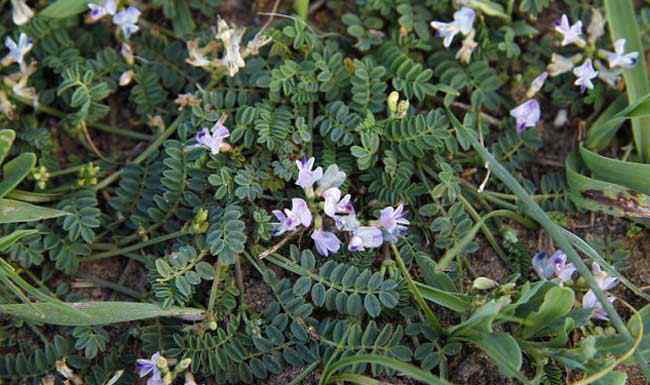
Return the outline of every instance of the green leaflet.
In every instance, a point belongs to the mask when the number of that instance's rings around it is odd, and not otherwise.
[[[68,326],[81,326],[102,325],[161,317],[176,317],[190,319],[202,319],[204,311],[199,309],[173,307],[165,310],[154,304],[127,302],[107,302],[68,303],[72,308],[87,316],[87,318],[76,317],[66,312],[61,311],[61,308],[49,303],[20,304],[0,305],[0,312],[13,316],[43,323]],[[35,314],[35,309],[42,314]]]
[[[69,213],[59,210],[37,206],[27,203],[19,201],[7,199],[0,199],[0,224],[11,223],[30,222],[53,218],[68,215]]]
[[[36,163],[36,155],[32,153],[24,153],[6,163],[3,167],[3,178],[0,182],[0,198],[4,197],[11,191],[29,174]]]
[[[611,34],[612,42],[622,38],[626,39],[626,44],[625,48],[627,52],[635,51],[640,53],[638,63],[631,69],[623,71],[629,102],[632,104],[650,92],[650,86],[646,70],[646,64],[643,46],[640,38],[639,27],[636,21],[636,16],[633,0],[605,0],[604,2],[608,24]],[[632,122],[635,143],[638,152],[644,162],[650,161],[650,118],[634,118]]]
[[[90,3],[90,0],[59,0],[54,3],[48,6],[40,12],[40,15],[47,17],[56,18],[63,18],[75,15],[83,12],[88,10],[88,3]]]
[[[15,131],[8,129],[2,129],[0,132],[0,164],[2,164],[12,145],[15,138]]]
[[[560,318],[568,314],[574,306],[575,296],[572,289],[560,287],[553,287],[547,291],[544,297],[544,301],[538,311],[530,314],[527,318],[523,333],[524,338],[530,338],[534,336],[539,332]]]
[[[509,377],[514,377],[520,379],[524,378],[519,372],[522,365],[522,352],[516,340],[508,333],[501,332],[499,333],[482,335],[478,338],[470,338],[470,340],[478,345],[497,365],[503,374]]]
[[[581,173],[580,164],[576,154],[571,154],[565,162],[568,186],[570,190],[570,198],[579,207],[593,211],[599,211],[615,216],[633,218],[650,218],[650,196],[636,192],[632,190],[619,185],[599,180],[586,176]]]

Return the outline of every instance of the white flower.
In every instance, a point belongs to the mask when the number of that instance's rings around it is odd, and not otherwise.
[[[536,93],[540,91],[542,88],[549,74],[545,71],[534,79],[531,83],[531,84],[527,92],[527,97],[530,98],[534,97]]]
[[[108,15],[112,16],[116,14],[117,10],[117,0],[105,0],[100,4],[95,4],[91,3],[87,5],[90,10],[88,17],[91,22],[94,22]]]
[[[319,195],[333,187],[340,187],[345,180],[346,176],[345,172],[339,170],[338,165],[332,163],[325,171],[322,176],[318,181],[318,187],[316,193]]]
[[[515,108],[510,111],[510,115],[516,119],[516,127],[517,133],[521,134],[527,128],[536,126],[541,116],[541,111],[540,106],[537,100],[531,99],[522,104]]]
[[[607,52],[607,59],[609,63],[609,68],[621,67],[627,69],[629,69],[635,66],[638,60],[639,56],[639,52],[633,52],[626,54],[624,49],[626,41],[625,39],[618,39],[614,44],[615,52]]]
[[[113,17],[113,23],[120,27],[125,37],[128,39],[130,35],[139,31],[139,27],[137,25],[138,20],[141,13],[137,8],[131,6],[117,13]]]
[[[551,63],[547,66],[547,70],[550,76],[553,77],[560,75],[569,71],[573,69],[574,65],[572,58],[567,58],[558,54],[553,53],[551,59]]]
[[[610,86],[616,88],[621,78],[622,68],[616,68],[609,71],[600,61],[596,60],[595,63],[595,67],[598,72],[598,78],[600,79]]]
[[[591,80],[598,76],[598,72],[593,67],[591,59],[586,59],[582,65],[578,67],[574,68],[573,73],[577,78],[574,84],[580,86],[582,91],[586,88],[593,89],[593,84]]]
[[[211,64],[211,61],[206,57],[206,53],[210,51],[211,45],[201,48],[199,47],[197,38],[189,41],[186,43],[189,57],[186,60],[187,63],[193,66],[198,67],[206,67]]]
[[[225,52],[221,62],[228,70],[229,75],[233,76],[238,73],[239,69],[245,67],[245,62],[241,54],[240,49],[241,42],[245,29],[236,27],[231,28],[222,18],[218,23],[218,27],[217,38],[222,40]]]
[[[341,198],[342,193],[337,187],[333,187],[321,193],[325,201],[323,210],[327,216],[336,219],[337,213],[348,214],[354,214],[354,208],[351,202],[351,195],[347,194]]]
[[[18,25],[22,25],[26,23],[33,17],[34,13],[32,9],[26,4],[25,0],[12,0],[13,10],[12,17],[14,24]]]
[[[468,35],[473,29],[473,24],[475,17],[475,13],[473,9],[467,7],[463,7],[458,11],[454,13],[454,22],[447,23],[436,21],[432,21],[430,25],[437,30],[438,34],[444,39],[443,42],[444,47],[449,47],[451,44],[456,34],[460,32],[464,35]]]
[[[8,55],[3,59],[2,64],[7,65],[14,63],[19,63],[22,67],[24,63],[24,56],[31,50],[33,46],[32,39],[25,34],[21,32],[17,43],[9,37],[6,37],[5,41],[5,45],[9,50]]]
[[[592,18],[590,24],[587,29],[588,36],[589,36],[588,40],[591,44],[595,43],[598,39],[604,35],[604,27],[606,22],[601,12],[597,8],[593,8],[592,13]]]
[[[582,22],[578,21],[574,24],[570,26],[568,18],[566,15],[562,15],[560,22],[556,23],[555,30],[561,34],[562,34],[563,38],[561,45],[565,46],[573,43],[581,47],[585,45],[585,42],[582,37]]]

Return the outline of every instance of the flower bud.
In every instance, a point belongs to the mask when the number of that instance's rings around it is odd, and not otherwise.
[[[28,22],[32,18],[34,14],[33,10],[26,4],[25,0],[12,0],[13,10],[12,18],[14,23],[19,26],[24,24]]]
[[[179,372],[184,370],[188,368],[191,364],[192,360],[191,358],[186,358],[182,360],[181,360],[175,369],[179,371]]]
[[[397,112],[397,104],[399,100],[399,93],[396,91],[392,91],[389,95],[387,100],[388,104],[388,109],[391,114],[393,114]]]
[[[130,45],[126,43],[123,43],[121,47],[121,54],[125,60],[127,64],[132,65],[134,64],[134,55],[132,49]]]
[[[401,100],[398,105],[397,114],[399,118],[403,118],[406,114],[407,113],[410,106],[410,104],[408,100]]]
[[[128,70],[123,73],[122,74],[119,79],[119,85],[121,86],[125,86],[131,83],[132,79],[133,79],[134,73],[132,70]]]
[[[486,290],[491,289],[499,285],[498,284],[497,282],[491,279],[484,277],[479,277],[474,280],[472,287],[475,289],[480,290]]]

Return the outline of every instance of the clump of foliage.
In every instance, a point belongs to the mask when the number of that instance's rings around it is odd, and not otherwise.
[[[177,383],[262,383],[289,370],[299,373],[290,384],[304,383],[312,373],[319,383],[379,384],[379,379],[405,375],[428,385],[454,382],[454,363],[480,349],[497,369],[500,378],[527,384],[558,384],[581,378],[583,383],[624,384],[627,374],[618,365],[635,361],[648,376],[650,306],[634,309],[612,290],[619,282],[645,301],[649,297],[616,271],[625,255],[612,249],[615,241],[587,243],[563,227],[584,207],[620,215],[626,209],[604,209],[584,202],[630,191],[575,193],[577,157],[567,160],[570,187],[544,156],[558,143],[542,138],[569,130],[569,123],[597,124],[647,116],[647,98],[638,95],[629,107],[617,76],[633,71],[632,52],[611,51],[601,2],[567,1],[556,3],[573,20],[590,20],[588,38],[577,33],[577,23],[550,28],[543,23],[552,7],[548,0],[497,1],[377,0],[313,4],[332,23],[318,23],[310,17],[309,2],[296,0],[296,6],[261,14],[245,28],[219,14],[220,0],[174,1],[56,0],[46,4],[16,0],[2,2],[0,34],[10,52],[0,66],[0,162],[6,158],[0,183],[0,383],[44,383],[131,384],[139,374],[153,385]],[[556,253],[539,252],[527,233],[541,225],[555,243]],[[505,267],[503,275],[486,277],[476,273],[475,263],[486,254]],[[607,78],[605,58],[610,53],[625,65]],[[648,202],[642,201],[630,216],[647,218]],[[599,66],[601,81],[590,71],[591,59]],[[624,322],[611,302],[629,315]]]

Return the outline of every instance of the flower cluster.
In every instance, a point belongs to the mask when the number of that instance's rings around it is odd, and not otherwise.
[[[626,39],[620,39],[614,42],[614,52],[601,49],[596,51],[593,47],[598,39],[604,35],[604,27],[605,21],[600,12],[594,8],[591,24],[588,28],[588,41],[584,40],[582,29],[582,22],[578,21],[571,25],[567,16],[563,15],[554,28],[562,37],[561,46],[575,45],[583,49],[584,58],[582,52],[568,58],[554,53],[547,68],[550,76],[557,76],[570,71],[577,77],[574,84],[580,87],[582,91],[593,88],[593,79],[598,78],[614,88],[618,83],[622,70],[631,68],[635,66],[639,57],[639,52],[625,53]],[[609,69],[601,60],[607,60]],[[597,53],[594,58],[593,52]],[[581,66],[577,64],[582,61]]]
[[[88,5],[90,11],[88,15],[88,21],[92,23],[97,21],[107,16],[112,16],[112,22],[120,28],[125,38],[129,38],[131,34],[135,33],[140,30],[137,24],[141,11],[134,7],[130,6],[118,12],[117,9],[117,0],[104,0],[98,4],[92,3]]]
[[[38,96],[35,88],[26,86],[29,78],[36,70],[36,61],[31,61],[28,65],[25,60],[25,56],[30,52],[33,47],[33,40],[22,32],[16,42],[9,35],[5,40],[5,46],[9,49],[9,53],[0,61],[0,67],[9,66],[13,64],[18,64],[19,68],[18,72],[8,75],[3,78],[3,82],[11,92],[12,96],[26,102],[30,102],[35,108],[38,104]],[[4,90],[0,90],[0,111],[10,119],[15,119],[15,113],[14,106],[9,99],[9,95]]]
[[[563,251],[559,250],[550,256],[544,252],[540,252],[534,255],[532,259],[533,268],[540,278],[545,279],[551,279],[561,285],[571,280],[572,276],[576,269],[573,263],[567,263],[567,256]],[[602,305],[597,299],[591,288],[582,298],[582,307],[586,309],[589,308],[593,309],[592,318],[603,320],[608,320],[607,314]],[[594,262],[592,265],[592,272],[600,289],[606,291],[611,289],[617,285],[617,278],[610,276],[602,270],[599,264]],[[611,304],[615,299],[614,296],[608,295],[607,298]]]
[[[208,57],[213,55],[219,46],[216,41],[212,41],[204,47],[199,47],[199,42],[196,40],[189,41],[187,45],[189,57],[186,62],[193,66],[218,70],[226,69],[230,76],[234,76],[238,73],[240,69],[245,67],[245,63],[244,59],[249,56],[258,54],[259,49],[270,42],[271,38],[258,33],[245,47],[241,47],[242,39],[246,28],[236,26],[230,27],[225,20],[219,19],[217,27],[216,39],[221,40],[224,51],[223,57],[210,59]]]
[[[324,171],[320,166],[314,169],[315,159],[311,158],[296,162],[299,171],[296,184],[304,190],[307,201],[300,198],[292,198],[292,209],[274,210],[273,213],[278,221],[273,224],[273,235],[277,236],[289,232],[294,232],[302,228],[307,229],[314,223],[314,228],[311,237],[319,254],[326,256],[338,252],[342,244],[336,233],[325,228],[324,219],[332,221],[335,229],[348,234],[348,250],[353,252],[376,248],[382,245],[384,241],[394,242],[406,232],[409,222],[406,218],[402,203],[395,208],[387,207],[381,210],[378,219],[365,225],[361,223],[356,214],[350,194],[343,195],[339,188],[345,180],[346,174],[335,165],[331,165]],[[318,213],[318,209],[323,211],[325,218]]]
[[[455,36],[459,33],[466,37],[463,41],[461,49],[457,53],[456,58],[460,59],[461,62],[466,63],[470,61],[472,52],[478,45],[474,39],[475,35],[475,31],[473,25],[476,15],[473,9],[467,7],[463,7],[453,14],[453,22],[448,22],[432,21],[430,25],[437,31],[437,35],[443,38],[443,44],[447,49],[451,44]]]

